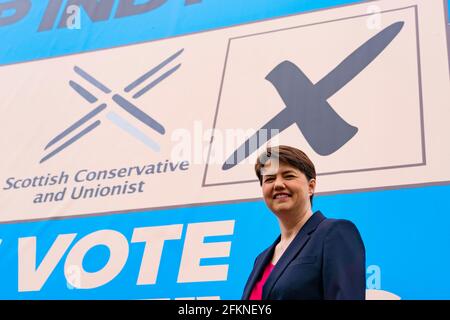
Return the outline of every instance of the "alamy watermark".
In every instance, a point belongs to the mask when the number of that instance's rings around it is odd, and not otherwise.
[[[382,27],[382,22],[381,9],[379,6],[375,5],[369,5],[366,12],[371,15],[367,18],[366,24],[367,28],[371,30],[380,30]]]
[[[71,5],[67,7],[66,11],[67,15],[66,26],[68,29],[72,30],[76,29],[77,30],[81,29],[81,20],[80,7],[77,5]]]
[[[201,121],[194,121],[192,129],[183,128],[179,128],[172,131],[171,138],[172,145],[171,152],[171,161],[179,161],[187,159],[193,164],[214,164],[225,165],[223,164],[234,165],[244,163],[254,164],[261,153],[265,152],[267,146],[277,146],[279,143],[279,129],[269,129],[271,130],[248,128],[249,129],[237,128],[216,129],[210,128],[205,129]]]

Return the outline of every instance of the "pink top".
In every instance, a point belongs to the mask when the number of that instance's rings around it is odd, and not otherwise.
[[[269,276],[274,267],[273,263],[269,263],[265,268],[262,276],[260,280],[256,283],[251,292],[251,294],[249,300],[262,300],[262,297],[263,287]]]

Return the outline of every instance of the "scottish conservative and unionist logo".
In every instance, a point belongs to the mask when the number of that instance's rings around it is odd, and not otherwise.
[[[75,66],[73,70],[80,80],[84,81],[85,85],[80,84],[79,80],[70,80],[69,85],[79,96],[92,105],[96,105],[91,111],[51,139],[44,149],[48,153],[39,161],[42,163],[57,155],[76,142],[100,126],[103,120],[99,118],[102,113],[106,113],[105,117],[107,121],[111,122],[118,128],[126,132],[132,137],[140,141],[146,146],[155,152],[160,152],[160,144],[143,131],[113,110],[113,106],[109,106],[108,103],[99,100],[95,92],[111,95],[116,106],[124,110],[136,120],[142,123],[147,127],[160,135],[164,135],[166,132],[165,127],[141,108],[137,106],[134,100],[137,100],[153,88],[176,72],[180,68],[181,62],[172,67],[168,66],[183,53],[184,49],[180,49],[160,63],[146,72],[138,78],[124,87],[123,93],[115,92],[109,87],[104,80],[100,80],[79,66]],[[131,95],[131,99],[125,97],[125,94]],[[89,89],[85,88],[88,84]]]

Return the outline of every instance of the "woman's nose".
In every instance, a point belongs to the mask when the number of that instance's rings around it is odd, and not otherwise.
[[[284,182],[282,178],[276,178],[274,182],[274,188],[275,190],[284,189],[285,187]]]

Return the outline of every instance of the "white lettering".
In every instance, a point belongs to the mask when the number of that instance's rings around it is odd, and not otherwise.
[[[134,230],[131,242],[135,243],[138,242],[145,242],[145,247],[137,283],[138,285],[155,284],[156,282],[159,266],[165,240],[181,239],[183,225],[179,224],[180,225],[175,225],[155,227],[151,227],[139,228]]]
[[[101,286],[109,282],[118,275],[127,261],[129,248],[127,239],[119,232],[112,230],[100,230],[86,236],[79,241],[75,245],[69,253],[66,260],[64,270],[67,281],[73,286],[77,288],[89,289]],[[98,245],[104,245],[109,249],[110,253],[109,259],[105,266],[100,270],[96,272],[88,272],[84,269],[82,264],[84,257],[89,250]],[[71,282],[71,271],[74,265],[80,267],[80,277],[79,281]]]
[[[189,224],[187,230],[178,278],[178,283],[189,282],[222,281],[227,280],[228,270],[228,264],[220,265],[213,265],[201,266],[199,261],[203,258],[228,257],[230,253],[231,242],[216,242],[204,243],[204,238],[209,236],[232,235],[234,227],[234,220],[225,221],[211,222]]]
[[[32,291],[39,291],[45,283],[52,272],[76,236],[76,234],[65,234],[63,235],[59,235],[38,267],[36,269],[36,237],[31,237],[19,238],[18,243],[18,288],[19,292]]]

